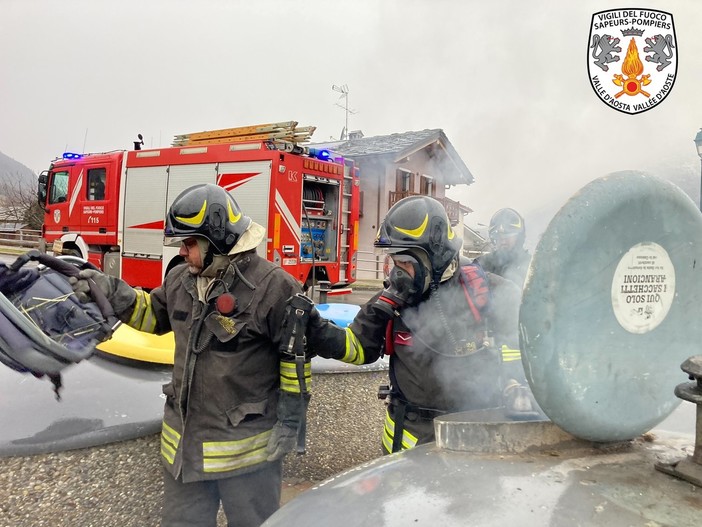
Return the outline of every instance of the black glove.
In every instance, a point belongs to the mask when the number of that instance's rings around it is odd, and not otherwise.
[[[395,265],[384,284],[385,288],[374,304],[379,310],[390,317],[394,316],[394,312],[400,308],[412,303],[412,299],[417,295],[418,291],[415,281],[407,272]]]
[[[341,360],[344,356],[346,352],[346,330],[338,326],[333,322],[322,317],[316,307],[313,307],[309,314],[306,335],[307,350],[308,356],[313,356],[317,355],[324,358]]]
[[[136,297],[136,293],[127,283],[120,279],[109,276],[99,271],[90,269],[80,270],[78,277],[70,277],[68,280],[80,302],[89,302],[93,300],[90,295],[90,287],[89,280],[92,280],[103,292],[118,316],[132,306]]]
[[[321,316],[319,312],[315,306],[313,306],[309,314],[309,317],[307,325],[307,329],[306,333],[308,336],[325,327],[329,321]]]
[[[89,280],[94,281],[97,286],[102,290],[108,301],[115,291],[115,286],[111,278],[98,270],[85,269],[87,270],[81,270],[78,277],[70,277],[68,280],[71,285],[74,292],[79,301],[85,303],[93,301],[90,292]]]
[[[286,392],[281,392],[278,403],[277,410],[278,420],[272,430],[272,434],[268,442],[266,450],[267,454],[267,461],[277,461],[295,449],[298,439],[298,430],[306,412],[309,396],[301,397],[300,394],[294,394]]]

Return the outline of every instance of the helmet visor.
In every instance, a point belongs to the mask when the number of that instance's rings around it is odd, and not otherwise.
[[[402,253],[410,255],[411,249],[407,247],[385,246],[374,246],[374,255],[383,257],[387,255],[396,255]]]
[[[178,236],[172,237],[166,236],[164,239],[164,246],[171,247],[176,247],[180,246],[183,242],[189,238],[192,238],[192,236]]]
[[[187,236],[165,237],[164,240],[164,246],[173,247],[177,247],[183,245],[185,245],[189,247],[196,244],[199,241],[204,241],[207,239],[205,237],[196,235],[189,235]]]

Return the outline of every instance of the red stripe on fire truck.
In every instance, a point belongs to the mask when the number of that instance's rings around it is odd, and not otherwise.
[[[299,245],[300,243],[300,226],[295,220],[293,215],[289,209],[281,194],[276,189],[275,197],[275,201],[276,207],[281,214],[285,222]]]
[[[165,224],[164,220],[157,221],[140,224],[128,226],[128,228],[146,229],[159,230],[164,230]]]
[[[81,169],[76,184],[73,189],[71,195],[69,205],[69,218],[72,214],[72,211],[74,207],[81,189],[83,181],[83,169]]]
[[[238,187],[248,182],[252,179],[261,174],[260,172],[256,173],[239,173],[235,174],[229,173],[225,173],[217,175],[217,184],[229,192]]]

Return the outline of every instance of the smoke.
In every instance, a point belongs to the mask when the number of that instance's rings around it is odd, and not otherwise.
[[[524,377],[519,363],[517,372],[504,373],[499,350],[503,344],[513,349],[518,347],[517,323],[521,292],[517,285],[493,275],[490,279],[490,300],[482,314],[476,309],[481,303],[482,293],[479,285],[474,289],[466,287],[455,277],[443,283],[417,306],[403,310],[402,322],[411,334],[413,350],[395,356],[395,375],[404,394],[411,402],[420,406],[460,411],[499,407],[502,387],[510,377]]]

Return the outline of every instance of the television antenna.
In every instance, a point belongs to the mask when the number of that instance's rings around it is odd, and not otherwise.
[[[349,108],[348,103],[349,87],[345,84],[340,86],[336,85],[332,85],[332,90],[341,94],[338,99],[344,98],[344,102],[343,106],[337,102],[335,105],[345,110],[345,125],[341,135],[340,140],[347,140],[349,128],[348,127],[349,114],[354,114],[357,112]]]

